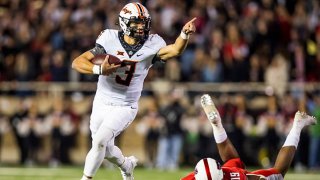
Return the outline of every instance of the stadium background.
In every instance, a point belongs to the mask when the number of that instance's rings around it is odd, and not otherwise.
[[[159,138],[168,137],[170,133],[180,135],[184,143],[181,151],[179,168],[190,168],[202,157],[210,156],[218,158],[211,132],[202,112],[199,108],[199,94],[208,93],[215,96],[228,133],[247,165],[255,167],[269,167],[274,160],[276,153],[282,144],[295,111],[301,109],[320,118],[320,100],[319,95],[320,83],[320,6],[318,0],[185,0],[151,0],[142,2],[150,11],[152,18],[152,33],[159,33],[168,43],[172,43],[180,32],[182,25],[193,17],[197,17],[197,33],[191,37],[189,45],[181,57],[169,61],[165,64],[156,64],[150,71],[145,83],[145,89],[139,104],[140,108],[138,116],[132,125],[118,138],[118,143],[124,153],[137,155],[140,161],[139,177],[157,172],[163,175],[162,170],[169,174],[176,171],[175,180],[183,174],[174,167],[155,168],[156,147]],[[96,38],[104,28],[115,28],[119,11],[128,1],[104,0],[47,0],[0,0],[0,153],[0,179],[24,179],[18,174],[31,173],[24,178],[41,178],[68,179],[68,176],[57,176],[69,170],[59,171],[58,167],[73,166],[77,168],[70,178],[80,177],[82,165],[90,144],[88,125],[92,99],[95,89],[96,76],[77,74],[70,66],[73,58],[93,47]],[[302,133],[300,146],[293,164],[293,172],[313,174],[319,172],[320,136],[319,128],[309,128]],[[171,105],[173,99],[178,99],[184,110],[182,117],[173,124],[168,123],[160,112]],[[40,167],[57,168],[56,174],[40,175],[47,170],[25,170],[24,167]],[[100,178],[119,173],[113,170],[101,172]],[[23,167],[18,169],[5,169],[13,166]],[[142,169],[154,169],[151,173]],[[108,163],[103,167],[112,168]]]

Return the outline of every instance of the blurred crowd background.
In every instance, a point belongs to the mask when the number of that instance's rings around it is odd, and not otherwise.
[[[290,127],[295,111],[300,110],[306,111],[320,119],[320,103],[319,88],[304,91],[304,84],[320,83],[320,4],[317,0],[150,0],[139,1],[146,6],[152,17],[152,33],[159,33],[168,43],[173,43],[179,34],[184,23],[196,16],[197,31],[192,37],[183,55],[164,64],[155,64],[147,77],[146,82],[159,82],[156,87],[143,92],[138,116],[128,133],[134,134],[131,138],[120,136],[118,144],[124,148],[135,149],[137,145],[128,146],[137,138],[141,139],[142,165],[147,167],[172,170],[180,167],[193,165],[201,158],[209,156],[219,158],[210,127],[199,105],[199,96],[203,92],[191,91],[182,84],[192,82],[217,83],[222,87],[226,87],[224,91],[206,90],[215,97],[226,129],[244,161],[249,165],[267,167],[272,165]],[[19,155],[14,163],[23,165],[46,164],[52,166],[82,163],[74,160],[74,149],[84,148],[84,155],[90,146],[90,135],[88,127],[93,91],[63,91],[63,86],[59,86],[60,82],[71,83],[96,82],[97,76],[80,74],[71,69],[72,60],[83,52],[94,47],[95,41],[100,32],[105,28],[120,29],[116,24],[120,10],[128,1],[118,0],[0,0],[0,86],[0,146],[2,154],[7,154],[6,138],[9,133]],[[302,132],[300,145],[293,166],[297,171],[320,169],[320,129],[318,125]],[[245,92],[231,90],[229,83],[239,83],[239,86],[246,86],[250,83],[259,83],[268,87],[266,92],[253,89]],[[19,89],[19,83],[49,82],[57,85],[50,89],[40,91],[36,89]],[[288,88],[291,83],[298,83],[300,88]],[[3,87],[6,82],[11,87]],[[181,86],[175,87],[178,82]]]

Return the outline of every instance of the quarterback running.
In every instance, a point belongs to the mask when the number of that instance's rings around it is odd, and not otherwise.
[[[124,157],[120,149],[114,145],[115,137],[128,127],[134,119],[137,113],[138,109],[137,103],[141,95],[144,80],[151,66],[157,61],[165,61],[169,59],[180,55],[184,50],[187,45],[188,41],[190,35],[195,32],[194,18],[185,24],[182,29],[181,33],[173,44],[167,45],[163,39],[158,34],[149,34],[151,26],[151,18],[149,12],[142,4],[133,2],[124,6],[120,12],[119,17],[120,30],[104,29],[98,37],[94,48],[85,52],[73,60],[72,68],[81,73],[92,74],[98,74],[99,78],[90,119],[90,128],[92,139],[92,147],[86,157],[82,180],[87,180],[93,178],[104,159],[108,160],[116,165],[120,168],[123,179],[133,179],[133,170],[137,164],[137,160],[134,156]],[[109,55],[116,56],[122,63],[117,65],[108,63]],[[91,61],[96,57],[102,54],[106,55],[102,64],[95,64]]]
[[[194,171],[181,180],[282,180],[290,166],[295,154],[295,152],[299,142],[301,130],[306,126],[316,124],[316,120],[314,117],[310,116],[303,112],[296,112],[293,124],[284,144],[279,152],[274,166],[269,169],[262,169],[250,172],[245,169],[245,165],[241,160],[236,150],[228,138],[225,130],[222,124],[220,116],[210,96],[206,94],[201,97],[201,104],[213,128],[213,132],[214,138],[217,144],[218,149],[221,159],[225,162],[222,166],[215,160],[210,158],[206,158],[199,161],[196,166]]]

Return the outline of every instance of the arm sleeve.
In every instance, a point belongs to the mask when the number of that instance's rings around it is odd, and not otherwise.
[[[106,54],[106,52],[102,45],[101,45],[97,43],[96,43],[94,48],[93,48],[89,51],[95,56],[101,54]]]

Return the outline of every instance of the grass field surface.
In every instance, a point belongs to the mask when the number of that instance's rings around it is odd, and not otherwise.
[[[72,167],[50,168],[36,168],[14,167],[0,167],[0,180],[80,180],[82,172],[82,167]],[[184,169],[177,171],[172,172],[153,170],[149,170],[141,168],[137,168],[135,171],[135,180],[178,180],[189,172],[192,170],[190,169]],[[94,180],[121,180],[120,171],[117,169],[107,169],[101,168],[98,172]],[[320,180],[320,172],[311,174],[312,173],[308,173],[300,174],[290,173],[284,178],[290,180]]]

